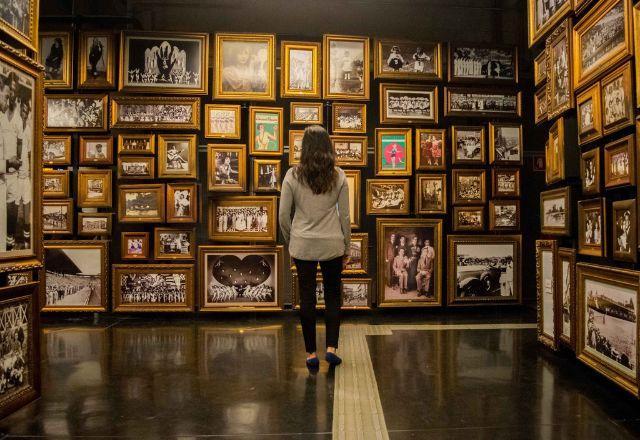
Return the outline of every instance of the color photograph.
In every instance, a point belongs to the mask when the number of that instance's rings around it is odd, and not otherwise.
[[[412,160],[411,129],[388,129],[376,128],[376,176],[410,176],[412,173]]]

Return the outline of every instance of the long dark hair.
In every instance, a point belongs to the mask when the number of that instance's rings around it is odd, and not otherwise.
[[[335,158],[329,134],[322,126],[317,125],[313,125],[306,128],[302,141],[302,147],[300,163],[294,171],[297,178],[311,189],[314,194],[323,194],[331,191],[336,183],[337,177],[337,171],[335,165]]]

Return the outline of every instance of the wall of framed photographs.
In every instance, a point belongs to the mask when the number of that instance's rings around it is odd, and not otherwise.
[[[539,340],[553,350],[570,350],[581,361],[637,397],[639,393],[640,377],[638,373],[639,350],[638,303],[640,296],[640,273],[638,265],[637,215],[638,105],[638,32],[640,24],[640,7],[630,0],[582,1],[561,0],[552,6],[548,2],[529,0],[530,43],[535,59],[535,90],[534,110],[538,133],[546,133],[546,190],[540,193],[540,214],[541,238],[536,244],[536,252]]]

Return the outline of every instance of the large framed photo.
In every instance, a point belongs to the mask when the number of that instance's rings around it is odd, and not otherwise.
[[[535,123],[540,124],[546,121],[548,117],[548,105],[546,89],[544,86],[535,92],[534,97],[534,107]]]
[[[0,30],[16,40],[21,44],[34,51],[38,52],[38,43],[37,39],[38,33],[39,9],[39,0],[21,0],[10,4],[6,3],[0,6]]]
[[[615,201],[612,204],[612,219],[613,229],[612,227],[613,258],[622,261],[637,262],[637,211],[635,199]]]
[[[580,165],[581,171],[582,193],[586,195],[593,194],[598,194],[600,191],[600,148],[596,147],[581,154],[581,160]]]
[[[449,276],[448,299],[448,306],[506,304],[521,304],[521,235],[502,235],[498,236],[474,235],[448,235],[448,272]]]
[[[160,223],[165,221],[165,184],[137,184],[135,185],[119,185],[118,190],[118,221],[122,223]]]
[[[194,308],[194,277],[195,269],[193,264],[117,264],[112,266],[113,306],[113,312],[192,312]]]
[[[276,89],[275,72],[275,35],[268,34],[215,33],[215,40],[214,99],[247,100],[266,100],[271,101],[275,100]]]
[[[321,97],[321,67],[320,63],[321,51],[321,44],[313,42],[281,41],[281,69],[280,92],[281,97],[286,98],[308,98],[312,99]]]
[[[545,47],[534,60],[534,82],[535,88],[545,83],[547,79],[547,53]]]
[[[452,144],[455,150],[452,156],[452,164],[456,165],[461,164],[484,164],[486,155],[485,154],[485,128],[482,126],[461,126],[453,125],[451,128],[451,134]]]
[[[575,25],[573,32],[573,47],[575,64],[574,75],[575,88],[579,89],[590,82],[612,66],[625,58],[633,55],[632,26],[631,8],[633,3],[629,0],[604,0],[592,9]]]
[[[366,134],[367,130],[367,105],[364,103],[344,103],[336,102],[332,104],[332,131],[335,133],[359,133]]]
[[[575,352],[576,320],[576,254],[575,249],[569,248],[558,248],[558,256],[556,272],[556,302],[560,306],[556,308],[559,324],[558,326],[560,342],[566,345]]]
[[[44,200],[42,203],[42,229],[44,234],[72,235],[73,231],[74,210],[73,205],[73,199],[64,199],[60,200]]]
[[[42,164],[50,166],[65,166],[71,164],[71,135],[63,135],[61,136],[43,136],[42,141]]]
[[[198,220],[198,206],[199,202],[198,193],[198,185],[194,183],[167,183],[166,200],[166,223],[196,223]]]
[[[281,310],[283,302],[282,294],[283,280],[282,270],[283,266],[283,246],[264,246],[255,245],[250,247],[244,246],[199,246],[198,254],[199,278],[200,311],[231,311],[246,308],[265,311],[272,310]]]
[[[46,263],[45,272],[45,284],[46,288],[41,295],[41,311],[46,312],[54,311],[71,312],[99,312],[107,310],[107,302],[109,262],[109,241],[101,240],[99,241],[45,241],[44,250]]]
[[[447,179],[446,174],[422,174],[417,176],[416,187],[416,204],[415,211],[419,214],[446,214],[447,210]]]
[[[520,165],[523,161],[523,146],[522,125],[518,124],[496,123],[489,123],[489,160],[491,164],[502,165]]]
[[[561,181],[565,179],[565,163],[564,159],[565,155],[564,132],[564,118],[560,117],[554,122],[549,131],[548,141],[545,146],[545,175],[546,183],[550,184]]]
[[[369,265],[368,250],[369,242],[368,233],[352,233],[351,238],[350,245],[348,250],[349,260],[344,264],[342,273],[348,275],[367,274]]]
[[[158,178],[170,178],[195,179],[197,176],[197,135],[172,135],[158,134]]]
[[[379,99],[380,105],[380,123],[385,124],[414,124],[418,123],[427,124],[438,124],[438,90],[437,86],[420,85],[404,85],[385,83],[379,84],[380,95]]]
[[[389,128],[376,128],[376,176],[410,176],[412,173],[412,128],[403,129]]]
[[[323,99],[369,100],[370,88],[369,37],[333,35],[323,35]]]
[[[355,278],[353,279],[342,279],[342,302],[341,307],[342,309],[367,310],[371,308],[373,292],[372,285],[372,280],[368,278]]]
[[[453,231],[483,231],[485,228],[485,216],[484,212],[485,210],[484,206],[455,206],[453,214]]]
[[[492,196],[495,198],[508,198],[513,197],[515,198],[520,197],[520,168],[492,168]]]
[[[637,305],[640,299],[639,290],[640,272],[583,263],[577,263],[577,322],[576,355],[582,362],[602,374],[633,395],[638,397],[638,316]]]
[[[442,59],[440,43],[420,42],[382,39],[374,41],[374,78],[382,78],[412,80],[427,80],[442,79]]]
[[[475,88],[467,88],[445,87],[445,116],[478,117],[521,117],[521,92]]]
[[[409,179],[367,179],[366,186],[367,193],[366,200],[366,211],[367,215],[404,215],[410,213],[410,184]]]
[[[597,198],[588,200],[582,200],[578,202],[578,254],[600,257],[605,256],[606,249],[605,245],[606,233],[606,211],[604,202],[602,198]]]
[[[117,175],[118,179],[147,180],[155,178],[155,161],[154,157],[146,156],[122,156],[118,158],[118,171]]]
[[[318,125],[322,125],[324,120],[323,109],[323,102],[314,103],[316,102],[290,102],[290,124],[301,124],[310,125],[314,124]]]
[[[357,167],[367,167],[367,160],[368,136],[342,136],[332,135],[331,140],[336,160],[336,165],[340,166]]]
[[[241,135],[241,106],[234,104],[206,104],[204,112],[205,118],[205,138],[240,139]]]
[[[518,52],[516,46],[498,46],[471,44],[449,44],[449,82],[468,82],[476,84],[481,82],[502,83],[518,83]]]
[[[164,93],[183,94],[207,94],[209,36],[205,33],[150,32],[132,31],[122,31],[121,38],[120,80],[119,90],[129,92]]]
[[[245,241],[260,242],[275,242],[277,235],[277,198],[273,196],[234,196],[210,200],[208,221],[209,239],[222,242],[241,242]]]
[[[281,160],[277,159],[253,159],[253,180],[252,178],[254,192],[279,192],[281,189]]]
[[[548,108],[547,106],[548,119],[550,120],[570,109],[574,107],[574,98],[572,78],[571,37],[571,24],[569,18],[550,35],[546,42],[546,50],[548,55],[547,62],[547,90]]]
[[[197,244],[195,228],[162,228],[156,227],[154,230],[154,260],[193,260],[196,256],[196,244]]]
[[[603,134],[607,135],[634,124],[634,109],[633,94],[631,62],[628,62],[601,80],[602,116]]]
[[[349,192],[349,206],[351,225],[352,230],[360,227],[360,215],[361,209],[360,205],[361,195],[361,170],[344,170]]]
[[[416,169],[420,171],[446,170],[446,154],[447,148],[446,133],[446,129],[416,129],[415,153]]]
[[[246,146],[238,144],[210,144],[207,146],[208,178],[208,190],[218,192],[244,192],[247,186],[246,171]]]
[[[69,32],[59,32],[39,32],[39,38],[38,51],[40,64],[45,67],[44,80],[44,86],[48,89],[71,89],[73,86],[73,35]]]
[[[527,0],[528,4],[528,25],[529,47],[531,47],[538,41],[544,37],[550,30],[554,28],[556,24],[572,11],[572,0],[560,0],[553,2],[542,0]]]
[[[125,232],[121,232],[121,260],[146,260],[150,258],[150,251],[149,232],[134,232],[129,231]]]
[[[600,83],[597,82],[580,93],[576,98],[578,133],[578,141],[579,145],[583,145],[592,141],[599,139],[603,136],[601,98],[600,87]]]
[[[110,236],[112,232],[112,213],[88,213],[82,212],[78,214],[78,236]]]
[[[376,225],[377,231],[378,293],[377,303],[379,307],[441,306],[442,283],[441,277],[442,265],[442,235],[443,221],[439,219],[377,219]]]
[[[158,96],[153,97],[139,96],[113,96],[111,102],[111,127],[118,129],[161,129],[184,130],[200,130],[200,97],[180,97]]]
[[[540,193],[540,208],[541,230],[542,234],[559,235],[570,235],[571,229],[571,196],[570,187],[567,187],[546,191]]]
[[[491,200],[489,204],[489,218],[490,230],[495,231],[518,231],[520,228],[520,200]]]
[[[453,192],[452,201],[453,205],[463,205],[484,204],[486,201],[486,171],[473,169],[454,169],[452,172],[452,186]]]
[[[634,135],[630,135],[605,145],[604,150],[604,180],[605,188],[610,188],[627,185],[636,185],[635,172],[635,157],[636,141]]]
[[[44,98],[44,107],[45,131],[52,132],[99,132],[107,130],[108,95],[46,95]]]
[[[112,169],[80,169],[78,172],[78,192],[77,205],[81,208],[112,208]]]
[[[43,181],[42,186],[42,194],[43,198],[65,198],[69,197],[69,180],[70,170],[63,170],[43,169],[42,174]]]
[[[109,165],[113,164],[113,138],[110,136],[80,136],[80,144],[78,165]]]
[[[116,50],[114,34],[108,31],[93,31],[89,32],[81,32],[80,37],[79,48],[78,87],[82,89],[111,89],[115,87],[115,56]]]
[[[156,150],[156,138],[154,134],[136,134],[129,133],[125,134],[118,134],[118,155],[154,155]]]
[[[556,301],[558,297],[555,291],[557,287],[556,279],[559,277],[556,272],[558,268],[558,246],[556,240],[536,240],[536,273],[537,295],[537,331],[538,341],[555,351],[558,347],[559,333],[557,326],[558,322],[556,313],[558,309],[556,306]]]
[[[249,122],[250,132],[249,139],[250,155],[263,155],[280,156],[283,152],[283,109],[270,107],[252,107],[249,108]]]

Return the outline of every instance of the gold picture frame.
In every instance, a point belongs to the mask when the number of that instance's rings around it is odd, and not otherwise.
[[[71,141],[72,143],[71,135],[46,135],[42,137],[42,165],[53,166],[64,166],[71,165]]]
[[[122,223],[162,223],[165,219],[165,184],[129,184],[118,186],[118,221]],[[148,208],[153,208],[150,203],[155,204],[155,209],[140,209],[144,207],[136,205],[144,204]],[[133,197],[126,197],[131,194]]]
[[[533,63],[534,67],[534,86],[537,87],[541,86],[547,79],[547,55],[546,48],[543,49],[535,58]]]
[[[69,184],[70,170],[42,169],[42,176],[43,181],[42,188],[42,196],[44,199],[69,198]]]
[[[478,126],[463,126],[453,125],[451,128],[451,138],[452,150],[451,161],[453,165],[468,164],[477,164],[481,165],[485,163],[486,159],[486,144],[485,127],[480,125]],[[471,158],[468,157],[471,152]],[[470,138],[470,142],[466,140]]]
[[[332,135],[331,140],[336,160],[336,165],[348,167],[367,167],[368,151],[368,136],[345,136]]]
[[[127,231],[125,232],[121,232],[121,237],[120,241],[121,245],[121,249],[120,258],[123,260],[148,260],[150,257],[150,247],[149,232],[139,232]]]
[[[521,108],[521,91],[517,91],[492,88],[464,87],[444,87],[445,110],[444,117],[501,117],[512,118],[521,117],[522,113]]]
[[[551,235],[562,235],[567,236],[571,234],[571,188],[569,186],[561,188],[545,191],[540,193],[540,211],[541,233]]]
[[[447,144],[446,129],[425,129],[417,128],[415,135],[415,165],[416,171],[437,171],[446,170],[446,161],[448,146]]]
[[[379,83],[379,112],[381,124],[398,124],[402,125],[407,124],[437,124],[439,119],[438,94],[438,87],[433,85],[401,84]],[[422,99],[422,102],[416,102],[413,107],[409,104],[411,99]],[[397,106],[392,105],[393,94],[396,95]],[[429,111],[425,112],[424,105],[428,106]],[[403,101],[408,104],[403,105]],[[407,114],[410,112],[414,114]]]
[[[198,170],[197,165],[197,135],[193,134],[176,135],[158,134],[158,178],[177,179],[196,179]],[[182,151],[178,151],[178,147],[182,149]],[[186,143],[186,151],[184,149]]]
[[[152,129],[181,130],[200,130],[200,97],[149,96],[113,96],[111,100],[111,128],[120,129]],[[168,106],[173,106],[180,110],[181,120],[173,116],[165,115]]]
[[[600,183],[600,147],[596,147],[581,154],[580,169],[582,192],[583,195],[598,194],[600,191],[601,186]]]
[[[299,164],[301,159],[302,149],[302,141],[304,134],[305,130],[289,130],[288,139],[289,165]]]
[[[345,174],[349,190],[349,204],[351,224],[351,230],[360,228],[361,222],[361,170],[343,170]]]
[[[321,102],[290,102],[290,124],[319,125],[323,125],[324,121],[324,117],[323,110],[325,105]]]
[[[113,165],[113,139],[111,135],[107,136],[80,136],[79,149],[79,153],[78,165]],[[105,151],[98,151],[103,149]]]
[[[125,134],[118,134],[117,147],[118,151],[118,155],[155,155],[156,147],[156,138],[155,134],[138,134],[129,133]]]
[[[605,136],[611,134],[634,124],[634,115],[633,88],[632,84],[633,78],[631,62],[627,62],[622,66],[609,74],[600,81],[601,89],[602,113],[602,121],[603,133]],[[621,88],[622,89],[623,103],[619,104]]]
[[[209,239],[220,242],[275,242],[277,238],[277,197],[273,196],[229,196],[222,198],[209,200],[208,231]],[[237,223],[242,219],[245,223],[234,224],[224,211],[224,208],[234,210],[244,210],[253,209],[255,214],[251,220],[252,225],[247,225],[248,216],[238,219]],[[261,218],[255,218],[259,213]],[[255,228],[254,224],[259,224]]]
[[[281,175],[282,163],[280,159],[273,159],[253,158],[253,191],[257,193],[262,192],[280,192],[282,176]],[[263,172],[263,167],[267,167],[266,172]]]
[[[374,39],[374,78],[396,79],[409,80],[443,80],[442,65],[442,48],[440,43],[428,42],[423,41],[419,42],[390,39]],[[402,66],[396,63],[392,68],[391,57],[391,53],[395,48],[400,57],[393,57],[393,58],[402,60]],[[418,48],[423,49],[423,53],[418,53]]]
[[[315,99],[320,98],[322,94],[321,82],[321,67],[320,63],[321,51],[321,44],[313,42],[291,41],[280,41],[281,55],[280,96],[283,98],[294,98]],[[300,69],[312,77],[304,80],[298,80],[302,84],[292,84],[296,82],[293,73],[291,58],[294,51],[301,52],[310,52],[311,66],[307,65]],[[298,58],[297,63],[308,62],[308,59],[302,60]]]
[[[564,152],[565,146],[564,123],[564,118],[559,117],[550,128],[548,141],[545,146],[545,178],[547,185],[564,180],[565,178],[565,156]]]
[[[520,198],[520,168],[492,168],[491,172],[492,180],[492,197],[497,198]]]
[[[196,256],[196,247],[197,243],[196,228],[176,228],[154,227],[154,260],[169,260],[173,261],[188,260],[195,260]],[[163,237],[163,234],[185,234],[185,237],[175,237],[174,240],[180,240],[180,243],[168,243],[164,242],[170,237]],[[187,244],[183,243],[186,239]],[[185,253],[185,247],[187,248]]]
[[[39,48],[38,35],[39,11],[39,0],[26,0],[28,3],[28,9],[27,20],[29,22],[24,24],[23,29],[18,28],[15,24],[7,20],[8,17],[0,17],[0,31],[5,33],[18,42],[34,52],[38,52]]]
[[[367,133],[367,103],[352,103],[334,102],[331,107],[332,115],[332,132],[340,134],[346,133],[365,134]],[[357,116],[360,120],[360,126],[351,127],[347,126],[341,126],[340,120],[342,115],[341,112],[348,112],[347,117],[356,118]]]
[[[583,200],[578,201],[578,254],[599,257],[604,257],[606,253],[606,207],[603,198],[593,198],[595,199]],[[587,223],[591,226],[588,230]]]
[[[547,94],[546,87],[542,87],[535,92],[534,97],[534,108],[535,124],[537,125],[542,123],[546,121],[548,117],[548,107]]]
[[[59,235],[72,235],[73,233],[74,210],[73,199],[68,199],[42,200],[43,215],[42,225],[44,234]]]
[[[616,260],[637,263],[638,244],[637,235],[637,208],[635,199],[612,201],[612,233],[611,242],[613,245],[613,259]]]
[[[323,39],[323,54],[322,58],[323,64],[323,99],[328,100],[369,100],[370,90],[370,84],[369,37],[324,34]],[[341,50],[343,55],[341,61],[333,60]],[[342,70],[349,61],[351,70]],[[355,50],[361,56],[355,57],[351,54]],[[338,63],[342,64],[338,70]],[[345,59],[345,53],[349,58]]]
[[[366,184],[366,215],[408,215],[410,212],[410,184],[409,179],[367,179]],[[399,201],[398,193],[402,194],[401,199]],[[385,202],[390,203],[385,206]]]
[[[112,32],[106,31],[82,31],[79,36],[78,88],[83,89],[112,89],[116,87],[115,76],[115,56],[116,50],[115,36]],[[99,53],[100,57],[96,60],[93,66],[90,59],[91,52],[94,47],[99,47],[100,51]],[[92,38],[94,41],[89,43]]]
[[[132,156],[127,155],[118,157],[117,168],[117,179],[138,180],[150,180],[155,178],[155,158],[150,156]]]
[[[231,104],[205,104],[204,112],[205,122],[205,129],[204,138],[233,139],[241,139],[241,114],[242,110],[241,105]],[[215,111],[219,113],[218,119],[225,119],[227,120],[217,121],[212,120]]]
[[[58,31],[47,32],[41,31],[38,34],[38,46],[39,61],[41,65],[45,66],[44,85],[45,89],[54,90],[63,90],[73,88],[73,71],[74,41],[72,32]],[[57,49],[52,53],[54,44],[61,44],[61,50]],[[52,78],[54,72],[55,76],[60,78]],[[59,62],[60,55],[62,55],[62,60]]]
[[[474,205],[486,203],[487,198],[486,189],[486,170],[482,169],[454,169],[452,172],[452,205]],[[461,178],[467,178],[467,186],[471,184],[471,188],[463,188]]]
[[[557,350],[559,341],[558,320],[557,314],[558,310],[556,303],[558,296],[556,291],[558,274],[557,275],[558,263],[558,244],[557,240],[536,240],[536,273],[537,307],[537,340],[552,350]],[[550,254],[550,262],[549,257],[545,258],[545,254]]]
[[[489,163],[493,165],[522,165],[524,154],[524,147],[522,125],[513,123],[500,123],[489,122]],[[517,137],[516,146],[514,148],[514,137]],[[517,153],[513,152],[517,149]]]
[[[485,231],[485,206],[455,206],[453,209],[453,231],[459,232],[466,231]]]
[[[44,117],[45,125],[44,130],[50,133],[79,132],[102,132],[107,131],[108,98],[107,94],[90,94],[76,95],[72,94],[62,95],[53,95],[49,94],[44,96]],[[49,108],[57,102],[61,103],[58,106],[65,106],[72,101],[77,103],[72,115],[68,111],[64,113]],[[92,108],[96,111],[89,112],[86,107]]]
[[[604,183],[605,189],[627,185],[636,185],[635,164],[636,159],[635,150],[637,149],[635,135],[632,134],[620,139],[618,139],[604,146]],[[614,170],[618,175],[613,175]]]
[[[412,165],[412,155],[413,151],[412,144],[412,128],[375,128],[376,140],[376,176],[411,176],[413,172]],[[402,165],[401,169],[396,167],[396,161],[400,155],[398,163]],[[404,161],[401,159],[404,154]],[[404,146],[404,151],[401,150]]]
[[[113,213],[90,213],[80,212],[78,215],[78,221],[77,232],[79,236],[110,236],[112,232],[112,223]]]
[[[578,133],[578,144],[583,145],[601,138],[603,135],[601,97],[601,89],[600,82],[596,82],[576,96],[577,125]]]
[[[572,59],[571,20],[567,19],[553,31],[546,41],[547,63],[547,106],[548,120],[552,120],[557,116],[562,114],[570,109],[574,108],[575,103],[574,94],[574,85],[572,81]]]
[[[351,233],[351,244],[348,253],[350,257],[348,261],[343,266],[342,275],[364,275],[368,273],[369,263],[369,234],[365,232],[366,233]]]
[[[558,265],[556,271],[556,301],[557,305],[556,309],[558,316],[559,341],[575,353],[576,341],[576,252],[574,248],[566,248],[558,247]]]
[[[415,198],[416,202],[415,211],[418,214],[447,214],[447,178],[446,174],[416,174]],[[428,194],[427,188],[430,182],[434,182],[434,191]],[[435,182],[439,182],[439,197]],[[437,204],[433,200],[438,200]]]
[[[278,107],[265,107],[249,106],[249,155],[280,156],[283,154],[283,109]],[[265,124],[269,124],[272,132],[267,131],[270,129],[265,128]]]
[[[78,193],[77,206],[81,208],[112,208],[112,169],[80,169],[77,174],[78,178]]]
[[[241,144],[207,144],[207,160],[208,190],[214,192],[245,192],[247,187],[246,164],[246,146]],[[237,170],[233,170],[234,164]],[[222,159],[222,163],[218,162]]]
[[[467,83],[478,84],[482,83],[495,84],[518,84],[519,77],[518,47],[509,45],[474,43],[448,43],[448,78],[450,83]],[[457,70],[457,55],[459,49],[463,63]],[[474,68],[470,69],[467,61],[472,61]],[[497,60],[497,65],[492,63]]]
[[[549,11],[539,11],[539,7],[543,6],[541,0],[527,0],[528,6],[528,39],[530,48],[537,42],[540,40],[552,29],[567,15],[572,11],[573,7],[572,0],[564,0],[557,9]],[[539,17],[542,18],[541,22],[537,22]]]
[[[520,200],[490,200],[489,205],[489,229],[492,231],[520,231],[520,219],[521,215],[520,206]],[[516,208],[511,212],[505,211],[505,209],[510,207]]]
[[[199,198],[198,191],[199,185],[195,183],[166,183],[166,223],[197,223],[199,212]]]
[[[369,278],[343,278],[342,281],[341,297],[342,301],[341,306],[341,310],[370,310],[372,306],[372,301],[374,293],[373,288],[373,281]],[[351,285],[362,285],[366,286],[366,300],[363,302],[361,298],[355,301],[347,303],[349,296],[347,292],[347,286]]]

